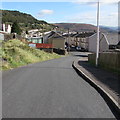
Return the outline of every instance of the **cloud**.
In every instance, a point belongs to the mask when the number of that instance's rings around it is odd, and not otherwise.
[[[79,3],[92,2],[98,2],[98,0],[38,0],[34,0],[34,2],[74,2]],[[2,0],[2,2],[33,2],[33,0]],[[101,2],[108,3],[112,3],[119,2],[119,0],[99,0]]]
[[[102,12],[100,18],[100,23],[105,25],[108,26],[118,26],[118,12],[115,12],[107,14],[108,13]]]
[[[50,15],[54,13],[54,11],[52,10],[51,10],[46,9],[42,10],[38,13],[39,17],[42,17],[46,15]]]
[[[80,23],[87,23],[96,24],[96,13],[92,12],[85,12],[77,14],[67,17],[68,19],[67,20],[68,22],[72,22],[77,23],[75,22]]]
[[[117,26],[118,24],[118,9],[117,2],[120,0],[99,0],[100,2],[100,25],[111,26]],[[87,10],[83,12],[76,14],[78,13],[71,15],[73,16],[69,16],[67,20],[69,22],[85,23],[88,23],[96,25],[97,23],[97,8],[92,9],[94,8],[90,9],[90,11]],[[72,3],[77,4],[81,7],[83,5],[85,5],[86,9],[88,6],[97,7],[97,4],[98,0],[75,0],[77,1]],[[120,12],[120,9],[119,10]]]
[[[109,17],[113,17],[113,18],[118,16],[118,12],[113,12],[108,15]]]
[[[85,1],[81,0],[78,0],[74,1],[71,3],[82,4],[94,6],[96,6],[96,5],[98,1],[98,0],[83,0]],[[104,5],[102,4],[118,4],[119,0],[99,0],[100,3],[100,4]]]
[[[96,12],[91,12],[93,11],[89,12],[85,12],[77,14],[75,14],[71,16],[67,16],[66,20],[67,22],[80,23],[86,23],[90,24],[97,25],[97,16]],[[116,12],[110,13],[103,11],[101,11],[100,14],[100,25],[111,26],[118,26],[118,13]]]

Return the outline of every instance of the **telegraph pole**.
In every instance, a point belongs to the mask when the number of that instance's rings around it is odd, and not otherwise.
[[[44,26],[42,29],[42,43],[44,43]]]
[[[68,27],[68,55],[70,51],[70,46],[69,42],[70,38],[70,32]]]
[[[97,14],[97,43],[96,56],[96,68],[98,65],[99,53],[99,1],[98,1]]]

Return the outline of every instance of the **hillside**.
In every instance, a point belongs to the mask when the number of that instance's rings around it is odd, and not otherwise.
[[[69,27],[70,31],[82,32],[87,31],[96,31],[97,30],[97,26],[96,26],[89,24],[73,23],[55,23],[54,25],[58,26],[60,28],[67,30]],[[105,32],[114,32],[114,30],[110,29],[112,30],[108,29],[103,29],[106,27],[100,27],[100,31]]]
[[[6,69],[4,70],[14,68],[25,65],[32,63],[48,60],[58,58],[61,56],[54,53],[53,54],[45,52],[44,51],[29,47],[27,43],[22,42],[19,40],[10,40],[6,42],[3,42],[2,44],[2,48],[0,48],[0,56],[2,56],[2,69]]]
[[[20,26],[22,30],[37,29],[42,29],[49,30],[53,28],[54,26],[52,24],[48,24],[46,21],[38,20],[31,15],[29,14],[24,13],[17,11],[4,10],[0,10],[0,11],[2,14],[2,22],[5,23],[13,24],[16,20],[18,24],[19,23]]]
[[[73,31],[79,32],[86,31],[96,31],[97,29],[97,27],[93,25],[89,24],[73,23],[60,23],[50,24],[45,21],[41,20],[38,20],[31,15],[29,14],[24,13],[17,11],[4,10],[0,10],[0,11],[2,14],[2,23],[7,23],[12,25],[16,20],[22,30],[25,31],[33,29],[39,29],[41,31],[49,31],[56,27],[57,25],[60,29],[61,30],[66,31],[69,27],[70,31]],[[115,32],[115,30],[102,26],[100,26],[100,30],[103,32]]]
[[[66,30],[69,28],[71,32],[72,31],[80,32],[85,31],[92,31],[97,30],[96,26],[88,24],[72,23],[56,23],[53,25],[59,26],[57,27],[62,28]]]
[[[100,26],[100,28],[101,28],[109,32],[109,33],[113,33],[114,31],[114,33],[118,32],[118,27],[110,27],[104,26]]]

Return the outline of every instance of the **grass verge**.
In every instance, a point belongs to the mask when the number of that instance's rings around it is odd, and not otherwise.
[[[24,43],[19,40],[15,39],[14,40],[10,40],[6,42],[4,42],[2,43],[2,47],[0,49],[0,54],[1,58],[0,63],[1,61],[1,66],[2,70],[6,70],[14,68],[21,66],[27,65],[27,64],[39,62],[48,60],[53,59],[60,58],[61,56],[57,54],[53,53],[52,54],[50,53],[44,52],[44,51],[29,47],[27,43]]]

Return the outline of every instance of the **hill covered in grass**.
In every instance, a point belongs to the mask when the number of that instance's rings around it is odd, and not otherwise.
[[[89,24],[73,23],[55,23],[54,25],[58,26],[60,28],[64,28],[62,29],[68,30],[69,28],[70,31],[83,32],[88,31],[92,31],[92,32],[97,30],[97,27],[93,25]]]
[[[24,43],[19,40],[9,40],[9,41],[2,43],[2,48],[0,49],[0,53],[2,56],[2,68],[3,70],[14,68],[25,65],[32,63],[34,63],[48,60],[57,58],[61,58],[59,57],[61,56],[54,53],[53,54],[45,52],[41,50],[36,49],[29,47],[27,43]]]
[[[82,32],[86,32],[91,31],[89,32],[97,31],[97,26],[90,24],[74,23],[55,23],[54,25],[59,27],[60,28],[65,29],[63,30],[68,30],[69,27],[70,31]],[[100,26],[100,31],[105,32],[116,32],[116,31],[108,27]]]
[[[20,26],[22,30],[38,29],[46,29],[44,30],[48,31],[54,28],[55,26],[46,22],[47,21],[39,20],[38,20],[31,15],[26,13],[23,13],[18,11],[4,10],[0,10],[0,12],[2,15],[2,23],[7,23],[12,25],[14,22],[17,22]]]

